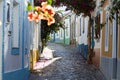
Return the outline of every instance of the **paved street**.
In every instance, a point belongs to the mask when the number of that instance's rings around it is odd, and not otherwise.
[[[39,72],[31,73],[29,79],[30,80],[105,80],[102,74],[99,70],[99,69],[96,68],[92,65],[87,64],[85,60],[83,58],[78,52],[77,49],[72,46],[64,45],[60,44],[50,43],[48,46],[49,49],[55,50],[53,54],[55,58],[56,57],[62,57],[61,59],[57,60],[51,64],[47,67],[43,69],[38,71]]]

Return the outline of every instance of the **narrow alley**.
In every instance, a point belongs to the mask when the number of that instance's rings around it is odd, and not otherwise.
[[[85,59],[80,55],[81,54],[77,52],[79,51],[73,46],[70,46],[61,44],[49,43],[49,45],[47,47],[52,50],[54,50],[53,55],[55,57],[62,57],[62,58],[49,65],[49,66],[43,69],[36,72],[31,73],[29,77],[29,80],[106,80],[99,69],[95,68],[93,65],[87,64]]]

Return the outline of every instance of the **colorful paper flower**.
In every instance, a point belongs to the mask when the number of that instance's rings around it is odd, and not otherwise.
[[[50,25],[54,23],[55,23],[55,19],[54,18],[55,12],[52,6],[50,4],[49,6],[47,2],[42,2],[41,5],[43,7],[37,6],[35,7],[35,11],[33,12],[29,12],[28,15],[28,20],[30,21],[34,21],[38,23],[40,19],[45,20],[46,20],[49,22],[46,24]]]

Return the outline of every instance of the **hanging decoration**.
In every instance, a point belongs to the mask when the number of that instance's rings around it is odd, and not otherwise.
[[[94,11],[96,5],[96,1],[94,0],[34,0],[34,4],[37,5],[41,4],[43,1],[48,1],[48,2],[52,4],[50,5],[57,7],[62,6],[66,6],[67,7],[66,10],[72,10],[73,11],[78,15],[82,13],[85,13],[83,14],[87,16],[90,15],[92,11]]]
[[[48,4],[47,0],[46,2],[42,2],[41,5],[42,6],[38,6],[32,7],[30,3],[28,3],[28,8],[27,6],[28,11],[31,11],[29,12],[28,13],[28,20],[31,21],[35,21],[37,24],[39,21],[40,20],[46,20],[47,22],[48,27],[49,26],[54,23],[55,23],[55,19],[54,18],[55,12],[53,8],[50,4]]]

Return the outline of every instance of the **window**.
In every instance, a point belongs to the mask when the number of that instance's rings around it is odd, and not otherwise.
[[[7,3],[7,23],[11,22],[10,21],[10,5],[11,4]]]
[[[85,19],[83,17],[83,34],[85,30],[84,31],[85,27],[85,23],[84,25]]]
[[[106,17],[106,21],[105,32],[105,50],[107,53],[108,50],[109,45],[108,47],[109,43],[108,45],[109,42],[109,17],[107,13]]]
[[[62,37],[62,28],[61,30],[61,39]]]
[[[65,25],[67,26],[66,29],[66,36],[68,36],[68,23]]]
[[[81,35],[81,17],[80,20],[80,25],[79,23],[80,27],[80,37]]]
[[[76,33],[76,29],[75,22],[72,24],[73,30],[73,38],[77,37],[76,36],[75,31]]]
[[[59,36],[59,33],[57,31],[56,36]]]

